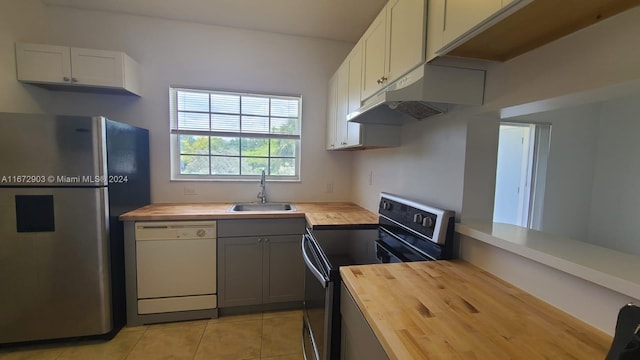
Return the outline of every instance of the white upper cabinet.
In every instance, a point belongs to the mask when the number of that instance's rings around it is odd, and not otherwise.
[[[126,54],[122,52],[36,44],[16,43],[17,80],[24,82],[31,83],[52,89],[76,90],[80,91],[96,89],[103,92],[124,93],[139,95],[140,91],[138,76],[138,64]]]
[[[387,147],[400,145],[400,127],[384,125],[365,125],[346,121],[347,114],[360,108],[362,102],[425,61],[426,15],[426,0],[391,0],[381,11],[333,76],[329,82],[329,98],[326,148],[330,150]]]
[[[337,111],[336,113],[337,101],[337,79],[338,73],[336,72],[330,79],[328,85],[328,98],[327,111],[326,144],[326,150],[333,150],[336,146],[336,119]]]
[[[328,86],[329,87],[328,94],[327,117],[326,142],[326,150],[334,150],[336,147],[336,131],[337,109],[337,95],[338,77],[339,73],[337,72],[330,78]]]
[[[388,38],[388,51],[387,70],[389,81],[391,82],[399,78],[412,69],[425,61],[426,2],[423,0],[391,0],[387,6]]]
[[[362,37],[363,49],[363,72],[361,100],[365,100],[387,85],[425,61],[426,15],[426,0],[391,0],[379,14]]]
[[[426,46],[426,60],[430,61],[437,57],[437,52],[443,47],[443,34],[445,23],[445,6],[446,0],[428,0],[428,7],[427,33]]]
[[[114,87],[124,87],[123,54],[118,52],[78,48],[71,48],[72,81],[86,85]]]
[[[347,58],[348,70],[347,110],[347,113],[357,110],[360,106],[361,94],[362,72],[362,47],[359,42]],[[346,131],[346,146],[352,146],[361,144],[361,124],[347,121],[345,116],[343,120],[343,125]]]
[[[444,13],[444,21],[442,33],[443,35],[443,44],[447,44],[460,36],[493,14],[499,11],[502,7],[502,0],[445,0]]]
[[[356,46],[332,77],[329,84],[330,89],[329,92],[330,100],[328,109],[329,113],[327,128],[327,149],[337,149],[359,145],[361,141],[360,132],[360,124],[348,122],[346,118],[348,112],[357,109],[360,105],[361,59],[362,54],[360,46]]]
[[[387,17],[386,8],[384,8],[369,27],[362,38],[363,55],[362,66],[363,73],[362,78],[362,99],[366,99],[385,86],[388,80],[386,69],[387,27],[386,29]]]
[[[67,82],[71,82],[71,61],[69,48],[60,46],[28,44],[16,44],[17,76],[19,81],[32,82],[47,82],[52,83]]]
[[[329,98],[327,124],[327,142],[326,146],[328,150],[337,150],[370,148],[396,146],[400,145],[400,127],[380,125],[365,125],[347,121],[347,114],[352,111],[357,110],[360,106],[362,78],[363,74],[362,67],[363,48],[361,42],[355,46],[336,72],[329,81]]]
[[[343,147],[347,145],[347,130],[346,117],[348,109],[349,74],[349,68],[348,63],[343,63],[338,70],[337,83],[337,111],[336,120],[336,146]]]

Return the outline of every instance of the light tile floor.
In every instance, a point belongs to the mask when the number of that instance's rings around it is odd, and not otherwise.
[[[198,360],[302,360],[301,340],[302,312],[297,310],[221,317],[217,319],[172,323],[135,327],[125,327],[110,341],[90,341],[31,346],[27,347],[0,349],[0,360],[129,360],[193,359]]]

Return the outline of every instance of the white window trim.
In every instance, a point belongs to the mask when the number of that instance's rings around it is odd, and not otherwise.
[[[173,126],[174,116],[177,120],[177,91],[183,90],[184,91],[210,93],[223,93],[246,96],[253,96],[290,99],[295,97],[299,102],[299,119],[300,135],[289,135],[251,134],[251,138],[290,138],[299,140],[295,155],[296,163],[295,175],[291,176],[277,176],[267,175],[266,177],[269,181],[282,182],[300,182],[302,132],[302,97],[299,95],[287,95],[233,91],[196,88],[174,86],[170,86],[169,97],[170,110],[169,123],[171,176],[170,181],[196,181],[219,182],[231,181],[232,182],[253,182],[260,178],[260,175],[212,175],[180,174],[180,153],[178,137],[180,134],[197,133],[201,135],[206,132],[183,130],[176,131]],[[248,133],[234,132],[227,132],[207,131],[206,134],[215,136],[217,135],[230,136],[243,134],[244,137]]]

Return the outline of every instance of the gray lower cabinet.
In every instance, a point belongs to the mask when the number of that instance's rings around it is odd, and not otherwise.
[[[342,282],[341,289],[340,310],[342,319],[341,326],[341,360],[358,360],[362,359],[373,360],[389,360],[389,358],[378,340],[349,292]]]
[[[305,266],[303,262],[301,248],[301,242],[302,234],[298,235],[293,235],[271,236],[266,238],[263,244],[263,303],[271,303],[295,301],[302,301],[304,296],[304,282]]]
[[[301,239],[305,224],[304,219],[252,219],[250,220],[227,220],[218,222],[218,294],[219,308],[301,301],[304,295],[304,265],[301,253]]]
[[[218,301],[219,307],[236,306],[262,304],[262,288],[263,268],[262,264],[263,246],[260,238],[252,237],[240,237],[236,238],[218,238],[218,262],[219,266],[218,273]]]

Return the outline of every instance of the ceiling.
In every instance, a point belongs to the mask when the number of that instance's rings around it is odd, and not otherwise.
[[[388,0],[41,0],[46,5],[71,7],[80,9],[104,11],[154,17],[241,28],[279,33],[353,42],[357,41]]]

